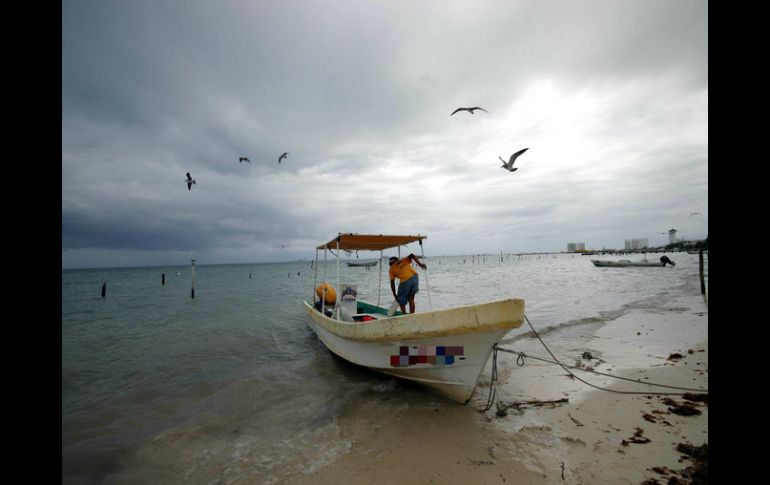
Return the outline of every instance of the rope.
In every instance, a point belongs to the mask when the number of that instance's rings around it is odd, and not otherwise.
[[[527,355],[523,352],[519,352],[501,347],[496,344],[493,347],[493,353],[490,389],[487,403],[483,411],[488,411],[497,400],[497,412],[498,416],[504,414],[508,406],[501,404],[497,394],[498,375],[497,372],[497,352],[500,351],[517,354],[516,364],[520,366],[524,366],[524,358],[527,357],[545,362],[559,365],[571,377],[589,386],[601,390],[621,394],[652,395],[684,395],[688,393],[674,392],[658,392],[622,391],[603,387],[590,383],[579,377],[568,369],[576,369],[613,378],[651,386],[696,392],[704,392],[708,393],[708,389],[699,389],[667,385],[656,383],[642,382],[638,380],[623,377],[588,369],[562,364],[551,351],[542,339],[525,314],[525,319],[535,335],[552,358],[552,360]]]
[[[566,367],[605,376],[636,383],[639,383],[652,386],[683,390],[701,392],[708,392],[708,390],[675,386],[653,383],[642,382],[636,379],[632,379],[614,375],[576,366],[564,365]],[[524,357],[530,358],[553,364],[559,364],[558,362],[543,358],[529,355],[523,352],[518,352],[511,349],[507,349],[502,347],[498,347],[497,350],[519,355],[516,360],[517,365],[522,366],[524,365]],[[645,392],[639,394],[651,394],[646,392]]]
[[[486,405],[483,411],[485,412],[489,410],[494,402],[497,395],[497,389],[496,391],[497,383],[497,344],[493,348],[493,353],[492,368],[490,384],[490,391]]]
[[[537,338],[556,363],[566,371],[569,375],[583,383],[597,389],[620,394],[660,395],[683,395],[684,393],[650,392],[630,391],[622,391],[606,388],[592,384],[580,378],[573,373],[564,365],[559,361],[547,346],[529,320],[526,315],[524,315],[525,319]],[[665,386],[653,383],[643,383],[647,385],[665,387],[674,387],[672,386]],[[697,389],[688,389],[704,392],[708,392],[707,390]],[[603,374],[615,378],[619,378],[621,377],[608,374]],[[630,379],[626,379],[635,382],[639,382]],[[679,389],[685,389],[687,388],[676,388]]]

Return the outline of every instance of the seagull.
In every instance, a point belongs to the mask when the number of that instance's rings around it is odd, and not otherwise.
[[[196,184],[196,181],[193,179],[192,178],[189,172],[187,173],[186,174],[186,181],[188,186],[188,190],[192,190],[191,189],[192,184]]]
[[[474,114],[474,110],[481,110],[485,112],[489,112],[484,109],[480,107],[461,107],[452,112],[450,115],[451,116],[458,112],[463,110],[468,111],[472,114]]]
[[[498,157],[503,163],[502,167],[511,172],[512,172],[518,169],[512,166],[517,158],[518,157],[525,152],[529,148],[525,148],[513,154],[512,155],[507,163],[502,157]]]
[[[246,157],[239,157],[239,163],[243,163],[241,162],[245,161],[249,163],[251,163],[249,159]]]
[[[284,152],[279,158],[278,161],[280,165],[281,161],[281,160],[286,158],[288,154],[288,152]]]

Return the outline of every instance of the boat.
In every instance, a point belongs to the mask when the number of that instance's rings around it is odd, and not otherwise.
[[[372,267],[377,265],[378,261],[377,260],[374,260],[370,261],[347,261],[346,264],[349,267]]]
[[[313,297],[303,302],[310,327],[329,350],[346,361],[381,373],[416,382],[445,397],[463,403],[469,402],[495,346],[510,330],[520,327],[524,320],[524,299],[511,298],[434,310],[431,305],[427,271],[420,274],[421,288],[428,294],[429,310],[404,314],[396,309],[396,301],[388,308],[380,303],[379,293],[382,287],[382,264],[380,266],[377,304],[358,298],[357,285],[341,284],[339,258],[337,258],[337,288],[327,282],[318,283],[317,263]],[[316,262],[322,249],[325,263],[327,251],[337,255],[342,251],[358,250],[379,251],[381,260],[383,250],[397,248],[400,257],[401,247],[416,242],[423,246],[424,235],[372,235],[339,233],[338,236],[316,248]]]
[[[673,266],[676,264],[665,256],[662,256],[660,261],[649,261],[645,260],[633,261],[625,259],[619,260],[596,260],[592,259],[591,262],[597,267],[663,267],[669,264]]]
[[[620,260],[611,261],[609,260],[590,260],[594,265],[598,267],[660,267],[664,265],[660,262],[648,261],[642,261]]]

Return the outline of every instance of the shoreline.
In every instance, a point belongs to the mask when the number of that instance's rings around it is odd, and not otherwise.
[[[400,406],[398,411],[387,416],[377,412],[376,400],[369,406],[344,410],[339,419],[340,436],[350,442],[349,451],[323,465],[277,482],[285,485],[354,483],[378,485],[395,482],[410,484],[443,483],[515,483],[525,485],[576,483],[589,484],[616,484],[667,483],[672,476],[691,484],[682,471],[694,465],[681,446],[699,447],[708,443],[708,403],[683,399],[682,395],[661,395],[653,393],[708,394],[708,304],[701,294],[672,298],[662,309],[633,308],[613,321],[548,334],[543,341],[564,364],[591,366],[597,371],[637,380],[633,383],[572,369],[574,374],[592,384],[615,391],[634,391],[642,394],[623,394],[596,389],[570,377],[560,366],[525,358],[523,367],[516,364],[517,356],[498,351],[498,397],[502,406],[508,406],[504,415],[497,416],[495,407],[482,413],[489,396],[489,364],[470,403],[463,405],[451,403],[438,397]],[[517,341],[515,351],[550,358],[536,338]],[[538,405],[512,405],[529,401],[555,401],[563,399],[567,402]],[[694,389],[689,391],[649,386],[645,382]],[[587,350],[593,359],[581,358]],[[676,414],[689,409],[692,415]]]

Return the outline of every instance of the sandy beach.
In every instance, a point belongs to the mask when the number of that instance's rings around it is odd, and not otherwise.
[[[631,382],[572,368],[570,372],[601,390],[570,376],[563,367],[531,358],[518,359],[518,354],[498,352],[499,403],[484,413],[489,394],[489,375],[485,374],[471,402],[464,406],[439,398],[421,405],[406,404],[386,414],[376,406],[345,410],[339,424],[340,434],[351,446],[307,473],[288,477],[282,484],[378,484],[393,483],[416,484],[440,483],[461,484],[608,484],[707,483],[707,466],[693,458],[708,448],[708,407],[707,394],[708,384],[708,305],[705,297],[697,294],[672,299],[665,306],[637,304],[610,322],[587,322],[541,335],[545,343],[563,364],[640,381]],[[538,339],[530,338],[503,344],[504,348],[534,357],[551,358]],[[688,390],[651,386],[642,383],[653,383],[684,388]],[[663,395],[654,393],[673,393],[689,395]],[[706,482],[697,481],[706,472]]]

